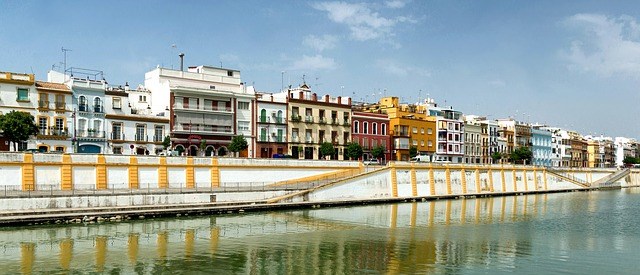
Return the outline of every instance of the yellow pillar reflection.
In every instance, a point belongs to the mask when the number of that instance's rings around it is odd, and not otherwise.
[[[210,231],[210,251],[211,255],[215,255],[218,245],[220,233],[220,229],[217,227],[213,227]]]
[[[397,224],[398,204],[394,204],[392,205],[391,206],[391,214],[390,227],[392,228],[396,228]]]
[[[20,270],[22,274],[31,274],[33,270],[33,266],[35,261],[35,247],[36,247],[35,243],[22,243],[20,244],[21,256],[21,261]]]
[[[193,254],[195,237],[195,233],[194,229],[187,229],[185,233],[185,258],[189,259]]]
[[[168,232],[164,231],[162,231],[157,234],[157,254],[159,259],[164,260],[166,259],[167,253],[168,236]]]
[[[460,224],[462,224],[466,223],[466,208],[467,200],[465,199],[463,199],[461,203],[461,209],[460,220]]]
[[[410,227],[414,227],[416,226],[417,212],[417,208],[418,204],[417,202],[413,202],[411,207],[410,222]]]
[[[475,210],[474,214],[475,220],[475,224],[479,224],[480,219],[481,215],[480,209],[480,201],[476,199],[474,202],[475,206]]]
[[[105,267],[107,251],[107,242],[108,238],[105,236],[98,236],[96,237],[95,238],[95,245],[96,253],[95,251],[96,270],[98,272],[103,272]]]
[[[139,235],[134,233],[130,233],[128,237],[127,253],[129,261],[132,265],[135,265],[137,261],[138,252],[139,248]]]
[[[448,225],[450,224],[451,216],[451,200],[447,200],[445,204],[445,224]]]
[[[429,204],[429,212],[428,225],[429,227],[433,226],[434,222],[435,214],[435,205],[436,205],[434,201],[431,201]]]
[[[73,239],[65,239],[60,242],[60,256],[59,254],[60,260],[60,266],[62,270],[69,270],[71,261],[73,257],[73,243],[74,245]]]
[[[512,206],[512,217],[511,215],[512,221],[516,221],[518,212],[517,214],[518,209],[517,204],[518,200],[518,196],[512,196],[512,201],[513,199]]]
[[[504,197],[501,197],[501,209],[500,222],[504,222],[505,215],[506,209],[506,197],[502,196]]]
[[[490,197],[489,200],[489,204],[488,219],[488,223],[492,223],[493,219],[493,209],[494,197]]]

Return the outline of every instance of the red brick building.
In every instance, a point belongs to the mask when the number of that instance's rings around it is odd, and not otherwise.
[[[389,135],[389,119],[387,114],[364,112],[353,110],[352,115],[352,140],[363,147],[363,155],[362,160],[372,159],[371,150],[379,145],[383,146],[385,149],[385,153],[380,162],[386,163],[386,161],[391,159],[391,139]]]

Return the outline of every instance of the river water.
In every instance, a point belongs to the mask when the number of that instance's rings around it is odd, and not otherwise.
[[[37,226],[0,229],[0,273],[21,274],[37,273],[74,274],[96,273],[127,274],[171,273],[178,274],[403,274],[427,273],[448,274],[497,274],[501,273],[538,274],[560,273],[569,274],[639,274],[640,263],[640,188],[609,191],[581,192],[407,203],[222,215],[138,220],[116,223]]]

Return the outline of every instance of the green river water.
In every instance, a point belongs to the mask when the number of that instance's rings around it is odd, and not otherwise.
[[[505,273],[528,274],[640,274],[640,189],[633,188],[620,190],[547,194],[522,196],[418,202],[207,216],[196,216],[128,221],[117,223],[60,225],[0,228],[0,274],[85,274],[89,273],[116,274],[461,274],[496,274]]]

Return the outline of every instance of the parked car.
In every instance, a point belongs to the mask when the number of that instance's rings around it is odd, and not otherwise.
[[[430,156],[426,155],[418,155],[410,159],[411,162],[430,162]]]

